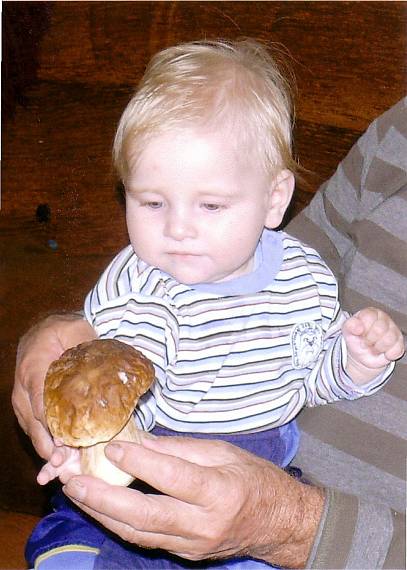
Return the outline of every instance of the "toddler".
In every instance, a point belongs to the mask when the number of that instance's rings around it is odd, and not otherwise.
[[[247,40],[240,42],[194,42],[167,49],[153,57],[136,92],[121,117],[114,143],[114,162],[125,189],[126,215],[130,244],[115,257],[87,297],[84,314],[101,338],[115,338],[139,348],[154,364],[157,378],[151,390],[140,400],[134,416],[139,427],[160,435],[182,434],[228,440],[289,470],[300,440],[294,417],[305,407],[374,393],[388,380],[396,360],[403,352],[402,335],[388,315],[374,308],[363,309],[351,317],[339,308],[337,281],[315,250],[278,230],[293,194],[296,165],[291,152],[292,110],[289,86],[272,57],[258,43]],[[29,558],[43,568],[79,567],[68,557],[81,556],[81,568],[188,568],[196,565],[162,553],[130,547],[111,537],[60,498],[55,511],[39,524],[28,545]],[[65,462],[52,458],[38,476],[42,485],[58,475],[63,482],[79,469],[76,453],[61,447]],[[249,559],[206,562],[204,568],[253,568],[268,565]],[[57,530],[63,520],[63,538]]]

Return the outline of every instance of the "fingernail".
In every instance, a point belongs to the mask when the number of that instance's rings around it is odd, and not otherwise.
[[[79,480],[72,478],[68,482],[63,488],[64,493],[70,497],[79,501],[81,501],[85,498],[86,492],[86,488]]]
[[[117,443],[110,443],[106,446],[105,451],[105,453],[108,458],[114,461],[119,461],[122,459],[123,455],[123,449],[121,445]]]

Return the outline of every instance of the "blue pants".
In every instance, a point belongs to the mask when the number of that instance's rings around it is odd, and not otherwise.
[[[35,528],[26,546],[26,557],[29,564],[33,567],[37,558],[54,549],[73,545],[95,549],[93,568],[97,570],[119,570],[140,569],[175,570],[201,568],[229,570],[256,570],[262,568],[271,568],[268,564],[248,558],[238,558],[227,560],[191,562],[171,555],[165,551],[145,549],[123,542],[77,508],[60,492],[52,500],[53,512],[43,518]],[[183,434],[199,438],[224,440],[273,462],[280,467],[287,468],[298,448],[299,434],[295,421],[284,426],[267,431],[251,434],[214,435],[210,434]],[[156,435],[181,435],[157,426],[152,432]],[[50,560],[49,566],[44,564],[44,568],[69,568],[61,561],[57,562],[58,553],[53,566]],[[82,570],[82,568],[92,568],[92,554],[85,565],[75,563],[72,567]]]

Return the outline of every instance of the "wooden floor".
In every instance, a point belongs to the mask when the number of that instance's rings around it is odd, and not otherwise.
[[[39,519],[32,515],[0,511],[0,570],[23,570],[27,568],[24,556],[24,549],[26,541],[36,523]]]

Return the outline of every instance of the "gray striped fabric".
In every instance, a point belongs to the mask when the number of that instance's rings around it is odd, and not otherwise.
[[[395,511],[405,512],[407,436],[407,356],[398,363],[393,377],[384,389],[370,398],[305,410],[300,415],[299,421],[303,431],[301,448],[296,461],[312,478],[341,492],[329,492],[330,502],[320,532],[320,537],[309,562],[310,568],[405,568],[405,535],[402,529],[402,516]],[[407,337],[407,97],[374,122],[346,157],[330,180],[324,185],[308,207],[287,226],[286,230],[316,248],[337,276],[343,308],[353,313],[364,306],[375,306],[388,311]]]

